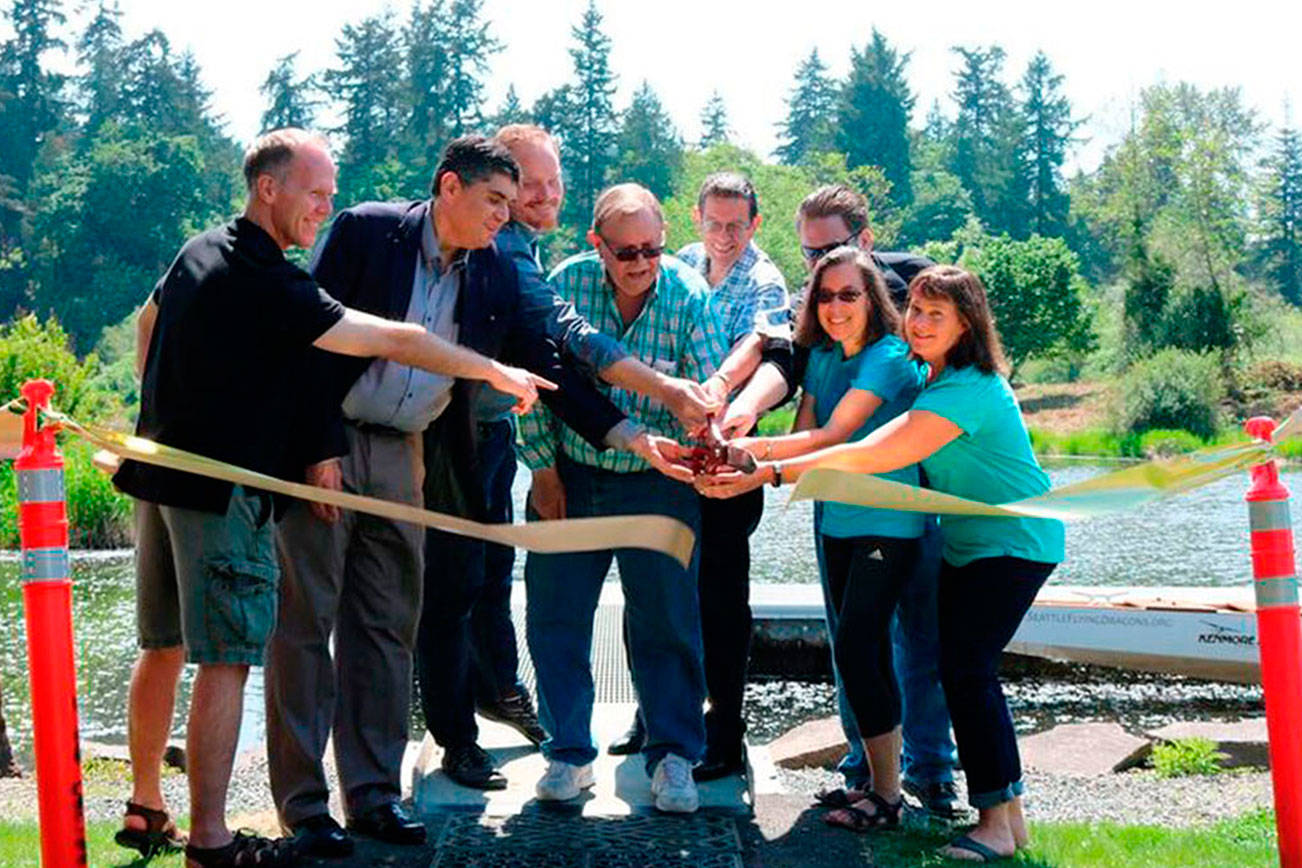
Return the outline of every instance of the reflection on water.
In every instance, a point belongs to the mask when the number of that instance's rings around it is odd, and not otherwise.
[[[1139,510],[1067,525],[1067,562],[1054,574],[1054,582],[1099,585],[1235,585],[1250,579],[1246,510],[1242,499],[1248,483],[1244,474]],[[130,552],[78,554],[74,556],[74,613],[82,735],[85,739],[116,742],[125,740],[124,708],[131,665],[135,655],[135,619],[132,564]],[[817,582],[813,556],[810,503],[783,506],[787,494],[766,487],[766,514],[752,541],[752,577],[759,582]],[[30,750],[30,722],[21,592],[16,556],[0,556],[0,678],[5,714],[16,750]],[[261,671],[254,669],[246,694],[242,747],[262,739],[263,717]],[[1108,468],[1076,465],[1050,470],[1055,485],[1074,483]],[[529,474],[522,468],[516,480],[517,515],[521,515]],[[192,670],[187,666],[177,707],[187,708]],[[1285,485],[1302,492],[1302,472],[1284,473]],[[523,576],[523,555],[516,561],[516,577]],[[175,729],[179,736],[183,722],[178,719]]]

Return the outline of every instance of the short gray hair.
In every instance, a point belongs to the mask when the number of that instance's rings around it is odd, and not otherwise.
[[[269,174],[282,183],[298,148],[304,144],[315,143],[328,150],[328,144],[322,135],[297,128],[283,128],[263,134],[254,141],[245,152],[243,163],[243,173],[247,188],[252,193],[260,175]]]

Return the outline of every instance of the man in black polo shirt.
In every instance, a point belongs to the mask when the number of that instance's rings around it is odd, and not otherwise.
[[[381,356],[443,374],[481,380],[519,397],[521,410],[529,408],[546,381],[435,337],[419,325],[394,322],[343,307],[282,255],[289,246],[310,247],[321,223],[330,215],[336,170],[322,139],[299,130],[281,130],[262,137],[247,152],[243,168],[250,196],[243,216],[189,240],[160,282],[140,315],[137,337],[144,370],[138,436],[268,474],[286,476],[297,462],[293,447],[294,409],[309,346],[353,356]],[[241,721],[243,688],[250,665],[258,665],[275,618],[278,575],[273,545],[269,496],[224,482],[127,460],[114,478],[119,488],[138,499],[141,518],[138,564],[138,605],[141,654],[132,676],[128,712],[134,788],[118,843],[144,851],[178,844],[180,839],[166,811],[157,777],[170,726],[177,679],[184,660],[198,664],[187,727],[191,820],[187,859],[198,866],[289,865],[294,848],[252,835],[230,833],[225,822],[225,798]]]

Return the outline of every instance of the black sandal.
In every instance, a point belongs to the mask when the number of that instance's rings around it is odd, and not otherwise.
[[[167,811],[150,808],[127,800],[125,813],[126,817],[135,816],[145,821],[145,829],[124,827],[117,832],[113,840],[120,846],[138,851],[146,858],[156,855],[180,852],[186,845],[186,838],[179,831]]]
[[[848,787],[821,789],[814,797],[816,805],[824,807],[838,809],[851,807],[853,804],[866,798],[866,791]]]
[[[841,809],[851,818],[848,822],[835,819],[832,814],[825,815],[824,820],[827,824],[844,828],[860,833],[876,828],[895,829],[900,826],[900,814],[904,804],[903,797],[892,804],[875,792],[868,792],[865,798],[877,808],[873,814],[852,805]]]
[[[963,860],[972,862],[987,863],[1002,861],[1013,857],[1005,856],[966,835],[962,835],[951,841],[937,852],[942,857],[952,859],[960,858],[945,855],[944,850],[950,848],[975,854],[979,859]]]
[[[242,830],[236,832],[232,841],[225,846],[214,848],[200,848],[188,843],[185,849],[186,858],[204,868],[289,868],[297,863],[297,854],[293,838],[270,839]]]

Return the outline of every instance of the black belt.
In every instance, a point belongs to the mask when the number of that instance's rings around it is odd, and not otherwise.
[[[392,427],[374,423],[365,422],[354,420],[344,420],[350,425],[362,433],[396,437],[405,437],[409,436],[411,432],[406,432]]]

